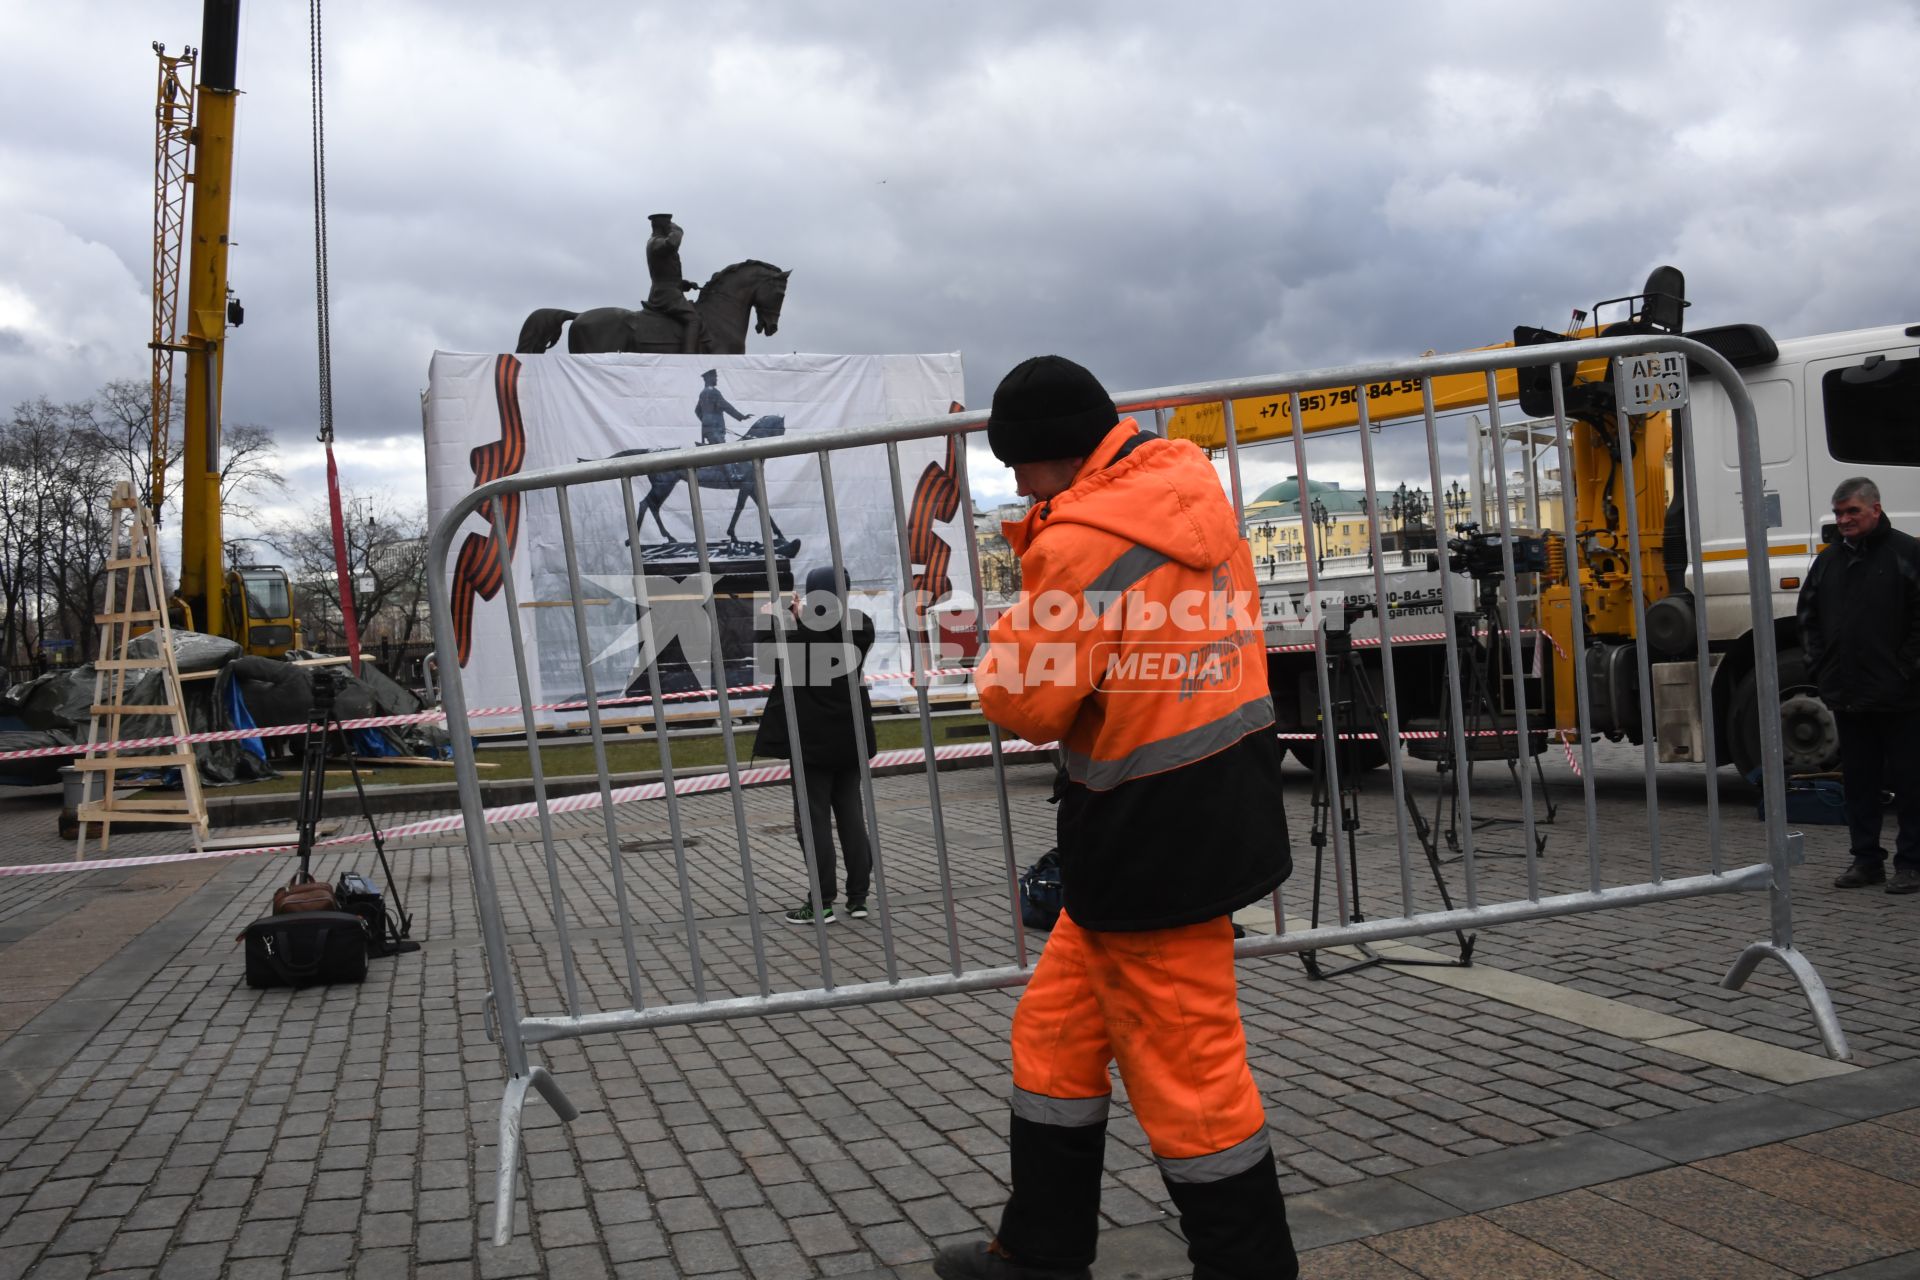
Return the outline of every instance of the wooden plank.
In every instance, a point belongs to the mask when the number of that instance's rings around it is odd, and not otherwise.
[[[194,762],[194,755],[190,752],[175,754],[91,757],[74,761],[72,767],[84,770],[114,770],[130,772],[150,768],[173,767],[183,767]]]
[[[94,716],[113,715],[117,716],[182,714],[181,708],[174,704],[96,704],[90,708],[90,714]]]
[[[188,673],[181,673],[177,678],[182,681],[214,679],[220,674],[218,669]]]
[[[206,821],[201,814],[186,812],[157,812],[141,811],[131,812],[121,809],[105,809],[92,806],[82,806],[76,810],[77,820],[83,823],[101,823],[113,821],[132,822],[174,822],[199,825]]]
[[[163,657],[148,658],[97,658],[93,664],[97,670],[135,670],[164,669],[167,660]]]
[[[295,660],[289,662],[290,666],[305,667],[348,665],[352,661],[350,656],[328,656],[323,658]]]
[[[273,845],[297,843],[299,834],[296,828],[253,830],[237,834],[230,834],[203,840],[202,847],[209,850],[239,849]],[[314,833],[317,839],[335,835],[342,825],[336,821],[317,823]]]
[[[453,767],[455,763],[452,759],[440,759],[416,756],[395,756],[373,757],[357,756],[352,759],[359,764],[379,766],[416,767]],[[500,767],[499,763],[476,762],[475,769],[496,769]]]
[[[177,797],[147,798],[116,798],[110,803],[95,801],[91,803],[105,810],[146,813],[193,812],[186,797],[182,795]]]
[[[96,622],[102,624],[151,622],[158,621],[161,616],[160,611],[153,609],[138,609],[96,614]]]

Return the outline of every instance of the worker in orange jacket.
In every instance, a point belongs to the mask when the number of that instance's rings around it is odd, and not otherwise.
[[[1248,1065],[1236,994],[1231,911],[1270,894],[1292,869],[1280,799],[1280,767],[1251,552],[1211,465],[1196,446],[1140,432],[1083,367],[1055,355],[1019,364],[995,390],[988,443],[1034,506],[1004,532],[1022,561],[1023,599],[994,625],[976,679],[984,714],[1028,742],[1060,741],[1070,777],[1057,819],[1065,907],[1014,1014],[1010,1197],[994,1240],[946,1247],[934,1267],[945,1280],[1074,1280],[1089,1277],[1096,1241],[1104,1137],[1111,1096],[1109,1063],[1117,1064],[1181,1221],[1197,1280],[1293,1280],[1298,1270],[1258,1091]]]

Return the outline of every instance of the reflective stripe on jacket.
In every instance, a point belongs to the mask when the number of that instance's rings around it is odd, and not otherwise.
[[[1023,598],[994,624],[976,681],[987,718],[1032,742],[1061,741],[1071,782],[1058,815],[1065,909],[1083,927],[1100,931],[1167,928],[1219,916],[1269,893],[1291,869],[1280,797],[1280,767],[1251,554],[1213,468],[1193,444],[1142,435],[1130,418],[1110,431],[1067,489],[1004,530],[1022,565]]]

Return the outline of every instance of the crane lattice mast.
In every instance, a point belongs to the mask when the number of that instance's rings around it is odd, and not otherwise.
[[[179,55],[168,56],[162,43],[153,42],[158,61],[156,100],[152,316],[153,320],[150,422],[150,493],[147,501],[156,523],[160,520],[169,465],[175,353],[184,349],[178,325],[178,291],[186,229],[186,200],[193,119],[195,51],[190,45]]]

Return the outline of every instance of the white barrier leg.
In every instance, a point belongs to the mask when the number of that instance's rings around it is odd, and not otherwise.
[[[1735,962],[1720,985],[1727,989],[1739,990],[1763,958],[1776,958],[1784,964],[1799,984],[1809,1004],[1829,1056],[1838,1061],[1850,1061],[1851,1053],[1827,989],[1812,963],[1794,947],[1760,941],[1749,945]]]
[[[501,1102],[497,1155],[494,1244],[503,1248],[511,1238],[515,1197],[515,1175],[520,1156],[520,1141],[526,1090],[530,1084],[545,1098],[562,1120],[569,1122],[578,1117],[578,1111],[545,1067],[532,1066],[527,1074],[509,1077]]]

